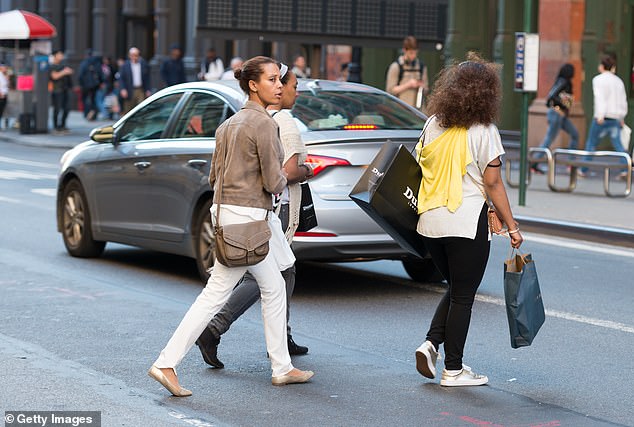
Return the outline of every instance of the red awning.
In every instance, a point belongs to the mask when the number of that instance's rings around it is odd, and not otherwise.
[[[0,13],[0,40],[15,40],[38,39],[47,39],[56,36],[56,28],[50,22],[38,15],[33,13],[21,10],[14,10],[8,12]]]

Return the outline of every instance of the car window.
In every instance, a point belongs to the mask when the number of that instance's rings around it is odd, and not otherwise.
[[[421,129],[424,123],[424,118],[385,94],[379,93],[370,93],[354,91],[318,91],[314,93],[309,91],[303,91],[299,94],[292,112],[293,116],[303,124],[308,130],[343,129],[350,125],[367,125],[380,129]]]
[[[159,139],[161,136],[169,118],[183,93],[178,93],[165,96],[154,101],[139,110],[126,120],[122,127],[117,131],[121,142],[143,140]]]
[[[197,92],[192,94],[175,125],[174,134],[174,138],[210,137],[214,137],[217,128],[227,116],[232,114],[232,112],[226,103],[218,97],[210,93],[203,93]]]

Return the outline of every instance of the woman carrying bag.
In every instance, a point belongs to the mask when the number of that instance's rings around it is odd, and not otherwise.
[[[270,249],[265,259],[252,266],[228,267],[216,261],[207,284],[187,313],[148,373],[175,396],[190,396],[191,392],[181,387],[174,369],[193,345],[210,320],[222,307],[228,299],[234,287],[247,270],[255,277],[260,288],[265,338],[272,368],[272,384],[277,385],[307,382],[314,373],[293,368],[287,346],[286,331],[286,305],[285,284],[280,272],[280,266],[290,267],[295,260],[289,245],[285,241],[277,215],[268,215],[272,208],[272,195],[281,192],[287,184],[287,177],[282,168],[283,153],[278,136],[278,126],[265,109],[270,105],[279,104],[282,94],[282,84],[280,80],[280,70],[276,62],[268,57],[259,56],[246,61],[241,69],[235,71],[235,76],[242,89],[248,96],[248,100],[240,111],[220,125],[216,133],[216,149],[212,161],[209,181],[214,191],[214,203],[211,208],[213,220],[219,205],[219,225],[242,224],[267,218],[271,230]],[[222,183],[222,189],[217,188],[217,177]],[[222,170],[222,177],[217,176]]]
[[[576,128],[569,117],[573,101],[572,90],[572,79],[574,75],[574,66],[571,64],[564,64],[559,71],[555,82],[548,93],[546,103],[549,108],[547,113],[548,129],[540,148],[549,148],[554,140],[557,136],[560,130],[564,130],[570,137],[570,141],[568,149],[577,149],[579,136]],[[544,171],[538,168],[538,163],[531,163],[530,168],[533,173],[544,174]],[[535,158],[539,158],[543,157],[543,153],[535,153]]]
[[[416,350],[416,368],[423,376],[432,379],[436,376],[436,363],[440,346],[444,343],[445,365],[440,382],[440,386],[466,386],[487,384],[487,376],[477,374],[461,362],[470,322],[472,306],[488,260],[491,236],[487,219],[488,206],[485,197],[490,199],[502,221],[507,224],[512,246],[519,247],[523,240],[512,214],[500,172],[500,156],[504,153],[499,132],[493,122],[497,116],[501,95],[501,86],[497,68],[474,55],[470,55],[470,60],[445,68],[436,82],[428,103],[428,110],[433,116],[429,118],[417,147],[417,153],[423,176],[418,196],[419,220],[417,230],[422,236],[436,266],[448,283],[447,290],[436,309],[424,343]]]
[[[294,106],[297,95],[297,79],[294,73],[284,64],[280,64],[281,81],[283,85],[281,102],[277,105],[268,106],[268,110],[280,128],[280,137],[284,153],[284,169],[287,173],[287,185],[281,193],[279,205],[276,212],[280,218],[283,231],[290,245],[298,225],[301,196],[300,183],[313,176],[313,169],[304,163],[307,156],[307,151],[306,147],[301,139],[300,132],[292,116],[287,110]],[[240,316],[260,298],[260,294],[257,283],[253,275],[247,273],[233,291],[227,303],[212,319],[207,327],[196,342],[206,363],[217,368],[223,368],[224,364],[218,359],[217,352],[220,338]],[[286,284],[287,314],[287,322],[290,315],[290,300],[294,290],[296,270],[294,265],[281,271]],[[308,352],[308,348],[295,343],[290,333],[291,329],[288,325],[287,343],[290,355],[300,355]]]

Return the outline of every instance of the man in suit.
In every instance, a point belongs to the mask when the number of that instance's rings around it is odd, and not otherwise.
[[[133,46],[129,51],[129,59],[125,62],[120,71],[120,80],[121,86],[120,95],[124,102],[123,114],[127,113],[151,94],[150,77],[150,71],[148,63],[140,56],[140,50]]]

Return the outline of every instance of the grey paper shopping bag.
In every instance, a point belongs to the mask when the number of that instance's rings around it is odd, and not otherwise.
[[[510,258],[504,262],[504,291],[511,343],[512,348],[517,348],[530,345],[545,321],[545,313],[536,269],[531,254],[521,254],[513,252]]]

